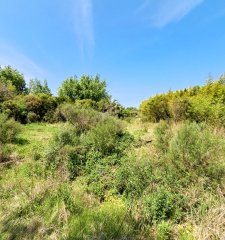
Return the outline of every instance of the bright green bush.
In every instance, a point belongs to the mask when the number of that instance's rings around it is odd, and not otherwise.
[[[181,220],[185,215],[185,205],[187,205],[187,203],[185,199],[182,195],[173,193],[172,191],[168,190],[163,187],[161,187],[155,191],[147,194],[143,196],[143,200],[141,207],[141,212],[142,220],[144,223],[151,224],[160,222],[166,220],[172,220],[176,222]]]
[[[161,222],[157,225],[157,227],[156,240],[168,240],[173,239],[172,228],[171,224],[168,222],[163,221]]]
[[[224,76],[222,76],[216,81],[211,81],[207,83],[203,86],[197,86],[182,90],[178,90],[174,92],[170,91],[165,94],[157,95],[146,100],[141,103],[140,108],[142,119],[153,122],[157,122],[161,120],[172,119],[177,122],[178,121],[189,120],[197,122],[205,122],[216,125],[220,125],[225,126],[225,113],[224,109],[225,97],[225,87]]]
[[[168,99],[166,95],[156,95],[156,96],[151,98],[148,100],[142,102],[140,106],[140,110],[144,120],[150,121],[153,122],[158,122],[161,120],[165,120],[169,119],[171,114],[170,115]]]

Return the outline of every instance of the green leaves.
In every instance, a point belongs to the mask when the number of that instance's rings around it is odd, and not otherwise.
[[[12,68],[13,67],[7,66],[1,69],[0,67],[0,83],[4,84],[5,86],[9,86],[9,88],[14,87],[17,94],[21,94],[26,93],[26,85],[25,80],[23,74],[19,73],[17,70]]]
[[[105,81],[101,81],[99,75],[97,75],[94,77],[92,77],[88,75],[82,75],[80,79],[79,79],[75,76],[65,80],[64,81],[61,86],[59,90],[59,97],[68,101],[73,101],[73,102],[77,100],[89,99],[97,102],[103,99],[107,99],[110,97],[109,96],[106,90],[106,83]]]

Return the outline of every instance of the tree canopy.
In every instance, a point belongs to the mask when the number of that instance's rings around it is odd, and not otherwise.
[[[8,87],[14,90],[17,94],[21,94],[25,93],[27,89],[26,88],[26,83],[23,74],[22,74],[17,70],[13,68],[10,66],[5,66],[7,67],[0,68],[0,83],[3,84]]]
[[[50,95],[51,95],[51,92],[48,86],[47,81],[48,80],[44,80],[43,85],[39,79],[31,79],[29,83],[28,92],[32,94],[36,94],[43,93]]]
[[[107,99],[110,97],[109,96],[106,90],[106,84],[105,80],[101,81],[99,75],[92,77],[88,75],[82,75],[79,80],[76,76],[75,76],[68,79],[64,80],[60,88],[59,89],[59,97],[68,100],[73,101],[86,99],[90,99],[97,102],[103,99]]]

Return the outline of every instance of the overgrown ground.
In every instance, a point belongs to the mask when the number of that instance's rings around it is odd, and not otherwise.
[[[27,124],[22,127],[22,132],[15,142],[7,145],[12,150],[11,162],[1,164],[0,175],[0,239],[170,239],[190,240],[195,239],[225,239],[225,233],[224,169],[225,157],[225,131],[221,129],[213,129],[207,126],[190,123],[170,124],[163,123],[157,124],[142,123],[138,120],[132,120],[131,123],[125,123],[125,129],[123,134],[115,126],[115,133],[110,131],[106,126],[111,125],[110,129],[114,128],[114,123],[109,122],[105,125],[97,126],[84,135],[73,132],[73,128],[66,123],[54,124]],[[105,134],[112,135],[110,139],[104,139]],[[83,165],[83,155],[88,159]],[[120,138],[114,138],[116,133]],[[75,151],[76,155],[71,154]]]

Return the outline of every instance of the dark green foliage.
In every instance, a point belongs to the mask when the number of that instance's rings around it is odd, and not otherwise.
[[[91,193],[92,192],[98,196],[103,201],[107,192],[111,192],[112,193],[117,191],[114,189],[115,185],[115,177],[116,173],[117,165],[120,161],[120,158],[115,154],[107,157],[103,157],[101,153],[97,152],[93,152],[90,154],[88,154],[88,160],[85,167],[86,179],[88,185],[88,189]]]
[[[1,108],[2,112],[6,114],[10,117],[14,118],[15,120],[20,122],[22,123],[26,123],[27,121],[27,114],[28,112],[26,104],[24,98],[24,96],[19,95],[14,98],[6,101],[1,104]]]
[[[22,96],[24,95],[19,95],[15,97],[11,100],[6,101],[1,104],[0,107],[2,110],[2,112],[7,114],[11,117],[22,123],[32,122],[34,119],[35,123],[37,121],[47,121],[51,122],[54,121],[54,116],[55,110],[57,106],[57,103],[55,98],[49,95],[45,94],[29,94],[29,95]],[[33,117],[34,115],[35,113],[35,117]]]
[[[25,104],[28,112],[32,112],[36,114],[37,119],[40,121],[52,121],[50,120],[54,118],[54,112],[57,106],[57,104],[56,99],[48,94],[47,94],[41,93],[43,94],[31,94],[24,97]]]

